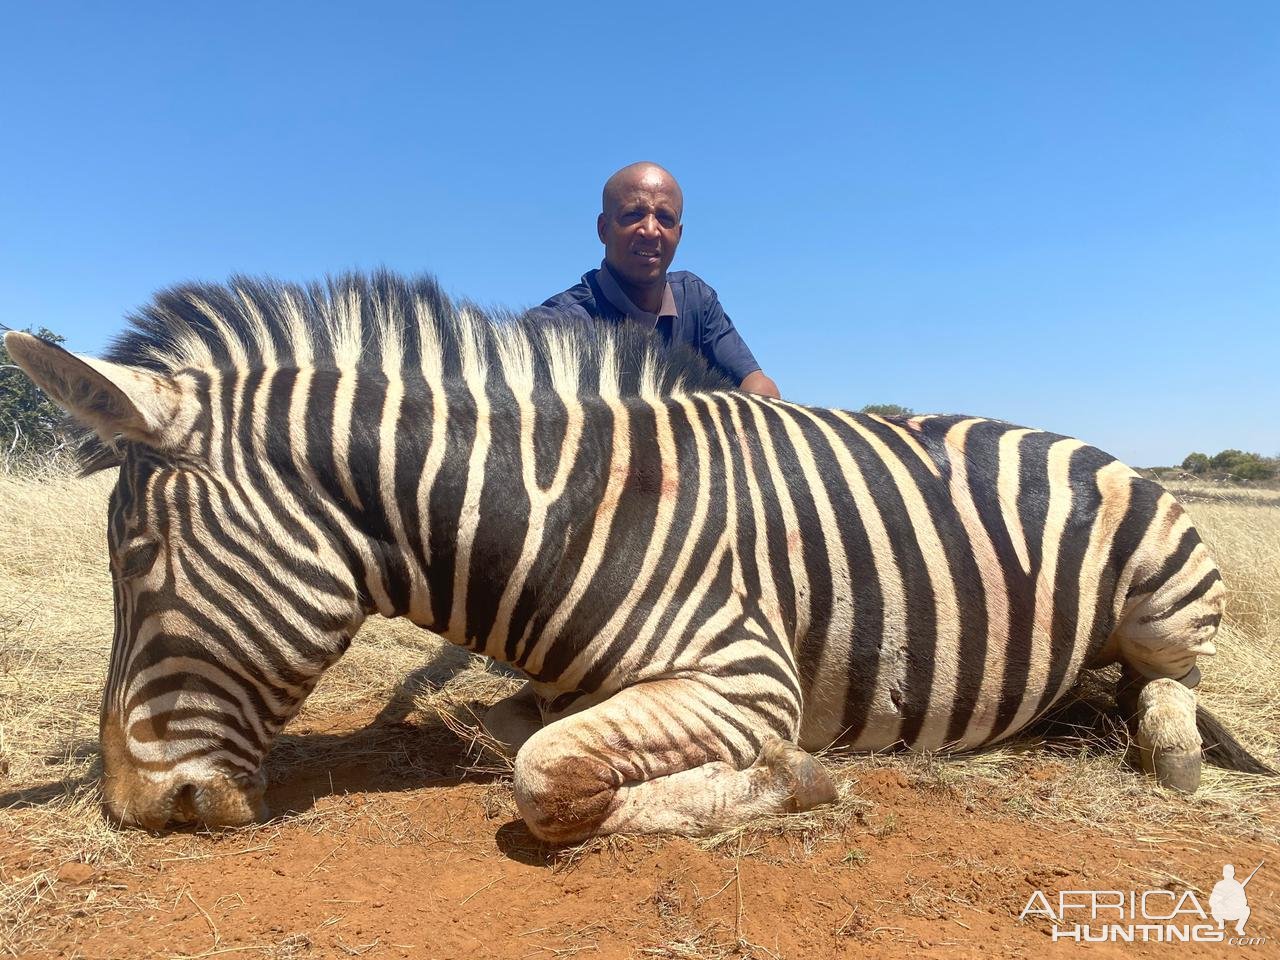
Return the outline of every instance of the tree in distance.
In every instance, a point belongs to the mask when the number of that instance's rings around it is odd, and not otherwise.
[[[905,417],[913,416],[915,412],[911,408],[891,403],[874,403],[863,406],[859,412],[884,417],[900,416]]]
[[[9,456],[28,456],[46,454],[63,442],[59,430],[64,417],[62,412],[13,361],[0,338],[0,452]],[[28,328],[24,331],[56,344],[64,343],[65,337],[41,327],[34,330]]]

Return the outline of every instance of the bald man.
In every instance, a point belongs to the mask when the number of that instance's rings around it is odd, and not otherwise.
[[[629,320],[657,330],[667,342],[684,342],[699,351],[711,366],[719,370],[747,391],[779,398],[778,386],[765,374],[718,301],[715,290],[687,270],[667,273],[682,235],[683,194],[673,175],[655,163],[641,162],[624,167],[611,176],[604,187],[596,232],[606,251],[601,267],[584,274],[580,283],[546,300],[540,309],[608,323]]]

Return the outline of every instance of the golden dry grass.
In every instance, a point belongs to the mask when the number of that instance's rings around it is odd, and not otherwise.
[[[17,870],[0,855],[0,951],[17,955],[60,910],[111,910],[117,905],[109,896],[90,904],[75,900],[59,881],[59,872],[78,862],[127,868],[141,848],[161,843],[180,856],[186,839],[117,831],[104,825],[97,808],[95,777],[97,710],[111,641],[112,603],[104,540],[105,502],[113,477],[73,478],[62,468],[0,474],[0,851],[15,836],[35,855]],[[704,843],[727,856],[743,856],[743,837],[761,829],[793,837],[800,851],[830,835],[867,805],[857,795],[857,777],[872,768],[895,767],[919,787],[990,804],[993,798],[1013,815],[1074,822],[1104,830],[1243,835],[1280,839],[1280,785],[1207,767],[1203,789],[1193,798],[1162,794],[1123,764],[1123,743],[1097,718],[1110,690],[1106,678],[1084,689],[1055,725],[993,751],[966,757],[827,757],[840,785],[840,802],[809,814],[757,823]],[[375,618],[366,626],[346,657],[326,675],[296,724],[383,710],[384,730],[336,744],[285,740],[273,760],[273,769],[336,759],[316,751],[363,751],[397,759],[395,719],[437,716],[439,736],[471,738],[461,766],[502,771],[475,733],[473,707],[499,698],[515,688],[513,677],[409,625]],[[1280,744],[1280,671],[1273,669],[1280,639],[1280,492],[1191,488],[1180,492],[1221,565],[1232,595],[1217,659],[1206,666],[1201,700],[1262,758],[1275,765]],[[315,807],[294,816],[325,830],[346,830],[343,814]],[[493,786],[495,804],[510,807],[509,789],[501,779]],[[270,836],[269,825],[245,831],[246,846]],[[564,864],[581,855],[606,839],[559,855]],[[1048,762],[1056,766],[1051,778],[1028,776]]]

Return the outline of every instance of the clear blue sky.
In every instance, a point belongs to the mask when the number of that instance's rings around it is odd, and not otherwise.
[[[1280,451],[1280,6],[1269,2],[757,4],[9,4],[0,47],[0,322],[59,330],[76,350],[99,351],[131,308],[171,282],[249,272],[302,280],[355,266],[434,271],[451,291],[491,303],[526,306],[568,286],[601,257],[593,228],[602,180],[616,167],[644,157],[666,164],[684,184],[686,234],[675,264],[710,281],[753,349],[790,399],[856,408],[867,402],[899,402],[919,410],[983,414],[1080,436],[1139,466],[1173,461],[1192,449]]]

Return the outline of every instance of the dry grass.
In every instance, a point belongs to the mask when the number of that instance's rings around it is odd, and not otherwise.
[[[68,863],[127,869],[141,851],[161,843],[174,856],[197,838],[159,838],[109,829],[98,814],[95,782],[97,709],[111,641],[112,603],[104,540],[105,503],[111,476],[78,480],[54,468],[37,475],[0,472],[0,910],[0,953],[17,954],[58,912],[108,910],[118,906],[109,896],[90,903],[58,874]],[[1192,799],[1161,794],[1124,765],[1122,739],[1101,719],[1109,688],[1103,679],[1060,715],[1057,724],[1000,749],[969,757],[828,757],[841,789],[838,804],[809,814],[757,823],[705,842],[726,857],[762,855],[750,837],[762,831],[787,838],[797,854],[839,835],[841,827],[867,812],[856,781],[869,770],[894,766],[921,788],[941,790],[966,802],[999,802],[1011,816],[1076,822],[1105,830],[1130,830],[1140,822],[1163,834],[1203,832],[1280,838],[1280,792],[1275,783],[1206,768],[1204,789]],[[350,729],[351,720],[381,709],[377,722],[359,737],[285,737],[271,760],[273,772],[373,756],[400,770],[425,763],[423,750],[407,753],[397,725],[409,717],[436,736],[454,768],[500,774],[506,769],[475,731],[475,710],[515,689],[513,677],[413,627],[375,618],[315,692],[298,721],[313,729]],[[1273,669],[1280,639],[1280,492],[1188,488],[1180,492],[1222,566],[1232,596],[1217,659],[1206,667],[1202,701],[1259,754],[1275,764],[1280,744],[1280,672]],[[327,831],[347,829],[360,810],[316,806],[293,817]],[[677,930],[656,956],[683,956],[706,948],[709,931]],[[493,790],[495,809],[510,816],[509,790],[500,778]],[[407,826],[388,823],[381,828],[390,842],[411,841]],[[270,825],[244,832],[243,842],[270,835]],[[1058,767],[1050,778],[1030,775],[1048,762]],[[559,856],[569,868],[585,848]],[[879,820],[867,824],[872,831],[893,829],[893,824]],[[726,931],[715,931],[716,944],[735,943]]]

